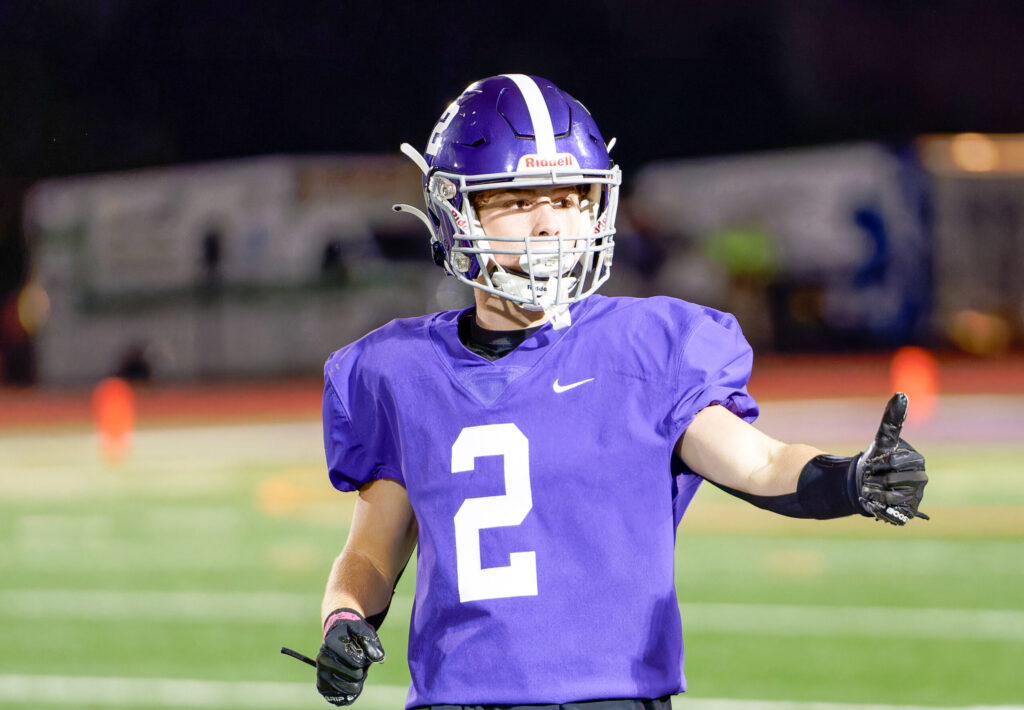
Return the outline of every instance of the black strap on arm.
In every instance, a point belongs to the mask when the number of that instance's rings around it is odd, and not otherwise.
[[[819,455],[808,462],[801,471],[796,492],[777,496],[759,496],[736,490],[712,481],[713,485],[760,508],[794,518],[830,519],[857,514],[866,514],[858,500],[856,468],[856,458]]]

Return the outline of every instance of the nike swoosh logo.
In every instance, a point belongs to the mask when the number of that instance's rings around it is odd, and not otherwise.
[[[589,382],[594,381],[593,377],[566,385],[560,385],[557,378],[552,386],[555,393],[562,393]]]

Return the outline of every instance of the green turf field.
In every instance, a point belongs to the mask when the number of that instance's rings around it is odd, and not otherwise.
[[[313,655],[318,644],[319,604],[327,568],[344,541],[352,500],[331,490],[323,472],[318,421],[140,430],[129,459],[115,467],[103,462],[90,431],[0,433],[0,706],[31,709],[121,707],[326,708],[312,686],[312,669],[277,653],[283,643]],[[933,442],[927,448],[931,478],[925,509],[935,519],[899,530],[861,519],[825,522],[789,521],[734,501],[709,487],[700,492],[679,533],[677,580],[683,615],[691,691],[676,708],[782,708],[809,702],[914,706],[1024,705],[1024,470],[1024,443],[987,446],[980,461],[967,445]],[[401,707],[407,681],[404,652],[413,576],[408,574],[381,635],[389,658],[373,671],[358,708]]]

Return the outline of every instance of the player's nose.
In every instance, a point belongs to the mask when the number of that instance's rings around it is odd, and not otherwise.
[[[537,204],[532,211],[532,225],[531,236],[557,236],[561,233],[554,207],[550,200],[544,199]]]

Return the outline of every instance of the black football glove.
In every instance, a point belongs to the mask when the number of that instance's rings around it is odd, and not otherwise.
[[[855,466],[856,488],[860,505],[864,514],[889,523],[902,526],[915,517],[930,519],[927,515],[918,511],[924,488],[928,481],[924,457],[899,436],[907,414],[908,400],[904,393],[896,393],[888,402],[880,426],[872,444],[856,458]]]
[[[316,659],[317,688],[327,701],[335,705],[344,706],[352,704],[360,693],[370,664],[383,662],[385,654],[374,627],[360,614],[351,609],[337,609],[329,615],[325,624],[326,630],[322,645]]]

